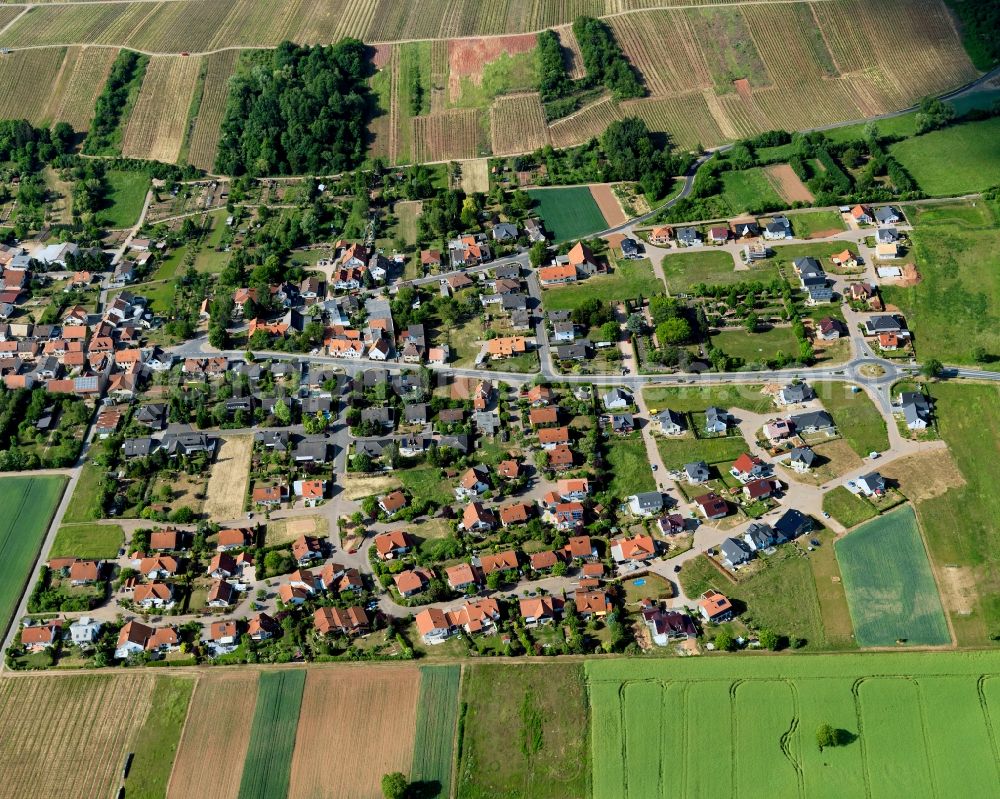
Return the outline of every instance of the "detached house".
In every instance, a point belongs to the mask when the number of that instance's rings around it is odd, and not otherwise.
[[[471,502],[466,507],[463,513],[462,528],[467,531],[478,532],[490,531],[495,528],[497,524],[497,520],[493,512],[485,507],[479,502]]]

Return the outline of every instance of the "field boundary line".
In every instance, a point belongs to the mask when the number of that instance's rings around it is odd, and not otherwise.
[[[871,799],[872,795],[871,790],[871,778],[870,774],[866,741],[864,736],[863,715],[861,707],[860,692],[860,687],[867,678],[863,677],[854,680],[851,687],[851,692],[853,697],[857,728],[858,728],[858,741],[861,751],[862,773],[865,789],[865,794],[867,799]]]
[[[7,32],[7,31],[26,14],[32,9],[32,5],[28,5],[23,8],[21,12],[17,15],[9,22],[0,29],[0,35]]]
[[[977,680],[976,686],[982,713],[983,713],[988,736],[994,755],[994,759],[995,763],[1000,763],[1000,747],[998,744],[997,736],[990,713],[988,701],[984,689],[984,685],[987,680],[991,679],[991,675],[981,674]]]
[[[935,795],[947,795],[941,793],[938,787],[938,781],[933,762],[931,740],[928,733],[927,708],[924,698],[923,686],[917,678],[910,678],[917,692],[921,731],[921,736],[925,751],[925,761],[931,788]]]
[[[455,799],[457,796],[459,772],[459,730],[463,716],[461,708],[462,700],[462,694],[465,678],[466,663],[459,663],[459,683],[457,693],[457,699],[459,706],[456,716],[456,721],[452,739],[451,776],[451,782],[449,794],[449,799]]]
[[[951,640],[950,647],[954,649],[957,645],[957,637],[951,615],[951,609],[945,607],[942,590],[942,581],[940,577],[937,564],[931,553],[922,525],[920,515],[917,511],[917,505],[912,500],[908,500],[914,514],[914,518],[922,546],[926,555],[944,615],[949,635]]]
[[[187,707],[184,723],[181,728],[175,749],[169,777],[165,787],[165,797],[170,795],[170,790],[174,775],[177,769],[178,755],[191,716],[192,708],[194,707],[199,688],[201,688],[203,680],[201,674],[194,674],[195,684],[189,701]]]

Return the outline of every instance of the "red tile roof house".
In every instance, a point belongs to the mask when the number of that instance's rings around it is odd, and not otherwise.
[[[729,511],[729,507],[727,503],[724,499],[714,492],[710,492],[693,499],[698,506],[699,511],[708,519],[719,519],[728,515]]]
[[[252,640],[260,641],[269,639],[280,631],[280,626],[277,621],[265,613],[259,613],[255,616],[251,617],[248,624],[247,633]]]
[[[463,513],[462,528],[467,531],[488,531],[494,529],[497,524],[497,518],[491,510],[486,508],[480,502],[471,502],[466,507]]]
[[[214,579],[225,579],[235,576],[239,571],[236,560],[233,556],[223,552],[215,555],[210,562],[208,570],[208,574]]]
[[[172,585],[165,583],[154,582],[135,586],[132,599],[135,604],[143,608],[150,609],[154,608],[161,609],[168,609],[174,606],[173,591]]]
[[[230,619],[212,622],[209,626],[208,632],[203,639],[214,656],[225,654],[234,650],[238,644],[238,624],[235,620]]]
[[[235,604],[238,598],[238,593],[233,585],[223,580],[215,580],[208,593],[207,602],[208,606],[218,608],[223,608]]]
[[[584,506],[579,502],[569,502],[558,504],[555,509],[555,516],[556,526],[561,530],[573,529],[582,526],[584,517]]]
[[[490,489],[489,476],[489,471],[487,467],[480,465],[476,465],[468,469],[463,475],[455,492],[456,498],[460,500],[469,498],[475,496],[479,496]]]
[[[435,645],[443,642],[457,632],[457,619],[451,611],[447,611],[436,608],[427,608],[416,614],[414,620],[417,630],[425,644]]]
[[[317,609],[314,614],[314,626],[321,635],[340,634],[355,635],[367,633],[370,628],[370,622],[364,609],[359,606],[353,606],[345,609],[326,607]]]
[[[503,477],[507,479],[517,479],[520,474],[520,466],[516,460],[511,459],[501,462],[498,467],[498,473]]]
[[[378,505],[382,512],[391,517],[397,512],[406,506],[408,500],[402,491],[398,490],[390,493],[379,498]]]
[[[378,534],[374,540],[374,546],[379,559],[385,561],[396,559],[410,551],[413,545],[413,540],[407,532],[399,530]]]
[[[254,536],[253,532],[244,528],[239,528],[235,529],[221,529],[217,535],[217,551],[222,552],[249,546],[253,542]]]
[[[53,646],[61,634],[61,622],[57,620],[28,627],[22,627],[20,635],[21,643],[28,652],[40,652]]]
[[[535,571],[543,571],[551,569],[558,563],[562,562],[562,557],[554,551],[549,550],[530,554],[529,561],[531,569]]]
[[[574,454],[568,445],[561,445],[553,448],[548,454],[548,463],[550,468],[557,472],[562,472],[571,470],[574,465]]]
[[[611,550],[612,556],[616,563],[622,563],[648,560],[656,555],[656,543],[649,535],[639,534],[632,538],[626,538],[618,539],[612,542]]]
[[[499,605],[494,598],[485,598],[468,602],[458,610],[456,619],[469,635],[474,635],[478,633],[489,635],[496,632],[497,624],[501,617]]]
[[[484,576],[488,576],[494,572],[515,571],[519,568],[517,556],[515,550],[508,550],[501,553],[481,556],[479,565],[481,572]]]
[[[321,542],[317,538],[306,536],[301,536],[292,543],[292,553],[299,565],[305,565],[317,559],[322,559],[322,549]]]
[[[121,629],[117,643],[115,654],[116,659],[126,659],[134,654],[145,651],[153,654],[160,653],[176,648],[179,640],[176,631],[170,627],[153,628],[137,621],[130,621]]]
[[[267,506],[277,506],[282,502],[286,494],[285,486],[275,486],[263,487],[254,487],[252,494],[252,499],[255,504]]]
[[[538,431],[538,438],[540,446],[546,450],[551,450],[560,445],[568,445],[570,441],[569,427],[565,426],[555,428],[543,428]]]
[[[565,479],[557,481],[557,492],[564,501],[581,500],[585,499],[589,494],[590,485],[588,479],[584,478],[578,479]]]
[[[418,567],[411,570],[407,570],[394,575],[393,578],[395,585],[401,596],[406,597],[410,597],[423,591],[431,580],[435,578],[432,571],[423,567]]]
[[[596,549],[593,545],[589,536],[583,535],[570,537],[567,544],[564,548],[564,552],[572,559],[580,559],[586,561],[597,560],[597,553]]]
[[[92,560],[76,560],[71,565],[69,569],[70,584],[76,586],[90,584],[96,582],[100,579],[100,563]]]
[[[555,406],[532,408],[529,412],[529,421],[532,426],[536,428],[559,425],[559,409]]]
[[[698,602],[699,611],[703,618],[708,621],[719,622],[729,620],[732,616],[732,606],[730,601],[722,594],[714,590],[710,590],[703,593]]]
[[[148,579],[158,579],[175,575],[178,571],[179,565],[176,559],[170,556],[152,557],[145,557],[135,553],[132,560],[133,565],[142,575]]]
[[[478,569],[470,564],[463,564],[446,568],[446,578],[449,586],[452,590],[459,591],[464,591],[468,588],[478,586],[481,580]]]
[[[523,502],[519,502],[506,505],[500,507],[499,512],[500,521],[504,528],[512,525],[525,523],[531,518],[533,506]]]
[[[576,604],[576,609],[582,618],[587,619],[592,616],[599,617],[603,617],[612,611],[613,607],[605,591],[599,590],[583,591],[585,590],[578,590],[573,597]]]
[[[743,453],[736,459],[730,472],[736,478],[744,482],[761,477],[767,469],[767,465],[759,458],[748,453]]]
[[[162,551],[174,551],[186,549],[186,534],[174,529],[166,529],[168,530],[155,531],[150,534],[150,549]]]
[[[766,479],[760,479],[747,482],[743,487],[743,493],[746,499],[752,501],[756,501],[770,497],[779,488],[777,481]]]
[[[526,626],[538,626],[553,622],[561,615],[564,603],[562,599],[554,596],[522,598],[519,603],[519,610]]]
[[[547,386],[539,385],[531,388],[527,393],[526,397],[533,407],[539,407],[547,405],[552,402],[555,397],[553,390]]]

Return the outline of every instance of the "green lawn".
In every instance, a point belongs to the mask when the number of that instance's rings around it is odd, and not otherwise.
[[[890,152],[909,172],[922,190],[932,195],[951,195],[980,191],[1000,183],[1000,147],[996,146],[1000,138],[1000,116],[983,121],[966,123],[935,131],[891,145]]]
[[[793,279],[793,260],[804,257],[812,257],[818,260],[824,269],[829,269],[833,266],[829,259],[835,253],[841,252],[846,248],[856,253],[857,248],[849,246],[849,242],[837,241],[810,244],[778,245],[773,247],[775,254],[769,261],[784,267],[786,275]],[[796,277],[792,282],[797,286],[798,282]],[[796,216],[793,220],[793,231],[794,229]]]
[[[912,254],[922,279],[916,286],[905,288],[886,286],[883,291],[884,300],[901,308],[913,333],[917,354],[920,359],[936,358],[945,363],[968,364],[974,362],[974,350],[980,347],[993,357],[1000,355],[1000,218],[997,205],[980,201],[973,206],[934,206],[916,216],[916,227],[912,234]]]
[[[590,277],[576,284],[545,289],[543,293],[543,304],[547,310],[571,310],[592,299],[597,299],[606,302],[652,296],[664,293],[664,286],[653,272],[651,262],[647,259],[640,260],[625,260],[617,262],[611,274]]]
[[[72,524],[90,522],[102,517],[98,506],[100,483],[105,471],[89,459],[84,464],[70,502],[62,519],[63,524]]]
[[[688,437],[676,438],[657,437],[657,446],[666,468],[672,470],[681,468],[687,463],[702,460],[710,464],[728,463],[734,460],[741,454],[747,451],[747,444],[741,435],[701,439]]]
[[[792,223],[793,233],[796,238],[808,238],[813,235],[819,233],[827,234],[831,231],[840,231],[845,230],[846,226],[840,214],[835,211],[815,211],[804,213],[797,213],[789,216]]]
[[[41,476],[37,477],[0,477],[0,494],[4,501],[4,511],[0,516],[0,634],[4,634],[12,620],[50,524],[65,489],[66,479],[60,476]]]
[[[902,138],[915,136],[916,130],[916,113],[912,112],[901,116],[874,121],[881,135],[887,137]],[[843,126],[824,131],[824,136],[836,143],[859,140],[863,140],[865,136],[865,128],[868,123],[858,123]]]
[[[176,752],[196,680],[190,678],[158,676],[150,701],[151,709],[134,745],[134,758],[125,784],[127,797],[142,799],[161,799],[165,796]]]
[[[456,730],[460,704],[459,695],[461,668],[458,664],[420,668],[421,676],[413,759],[409,777],[410,781],[437,787],[421,794],[426,797],[450,797],[452,769],[454,763]]]
[[[661,410],[668,408],[679,412],[694,411],[702,411],[711,406],[718,406],[726,409],[739,408],[756,413],[767,413],[775,408],[773,397],[761,393],[763,387],[759,384],[736,385],[721,386],[650,387],[642,390],[647,406]]]
[[[736,271],[733,259],[729,252],[708,249],[697,251],[687,251],[663,256],[662,267],[670,292],[675,294],[688,292],[695,286],[701,283],[708,285],[727,285],[749,281],[760,281],[766,283],[777,277],[777,270],[771,265],[755,266],[749,271]]]
[[[99,213],[100,223],[112,229],[122,229],[131,227],[138,221],[150,183],[150,177],[144,173],[109,170],[106,175],[110,190],[108,197],[109,206]]]
[[[862,391],[852,393],[847,383],[831,382],[814,385],[815,390],[823,405],[833,418],[839,433],[850,445],[858,455],[865,457],[872,451],[885,452],[890,446],[884,417],[867,394]]]
[[[838,541],[835,547],[851,612],[857,642],[862,646],[893,646],[899,639],[915,645],[939,645],[949,643],[951,639],[935,582],[912,507],[907,506],[870,522]]]
[[[527,192],[536,205],[536,210],[543,220],[546,230],[551,233],[556,243],[583,238],[607,228],[607,222],[587,186],[578,186],[577,187],[534,189]]]
[[[448,484],[441,476],[440,470],[435,467],[421,467],[412,469],[396,470],[395,475],[416,500],[431,500],[443,505],[454,501],[453,487]]]
[[[996,489],[996,465],[1000,458],[1000,388],[992,385],[964,385],[942,383],[931,386],[940,436],[948,445],[966,483],[960,487],[953,487],[939,497],[917,501],[917,514],[925,534],[932,558],[938,567],[953,564],[975,585],[971,599],[972,613],[967,615],[952,613],[952,620],[960,645],[983,646],[1000,635],[1000,525],[1000,494]]]
[[[287,795],[292,759],[306,674],[305,669],[264,672],[260,674],[258,692],[248,748],[238,795],[239,799],[267,799]]]
[[[723,198],[729,206],[733,214],[739,214],[748,211],[755,212],[765,208],[785,207],[787,203],[778,193],[762,166],[749,169],[738,171],[726,171],[721,174],[723,189]]]
[[[60,526],[50,553],[51,558],[73,557],[84,559],[114,559],[124,542],[124,531],[120,525],[84,524]]]
[[[634,438],[616,438],[609,443],[607,458],[613,477],[609,490],[616,497],[620,499],[637,493],[655,490],[656,486],[644,443],[637,433]]]
[[[711,336],[711,344],[731,356],[743,358],[748,363],[773,359],[780,352],[789,357],[796,357],[799,346],[791,327],[775,327],[765,331],[749,334],[744,331],[722,331]]]
[[[458,769],[457,799],[495,799],[499,797],[530,797],[534,799],[559,799],[590,796],[590,764],[588,740],[588,701],[582,663],[524,663],[514,667],[500,663],[465,666],[461,695],[465,711]]]
[[[823,510],[846,528],[850,528],[875,517],[877,512],[870,502],[852,493],[845,486],[838,486],[823,496]]]

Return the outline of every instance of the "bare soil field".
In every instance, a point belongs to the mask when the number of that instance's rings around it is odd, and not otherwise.
[[[236,436],[225,438],[219,449],[207,486],[207,497],[204,507],[205,513],[213,520],[230,520],[242,516],[249,474],[253,441],[252,436]]]
[[[97,674],[6,677],[0,680],[0,767],[0,799],[21,799],[26,795],[67,799],[88,799],[111,796],[119,778],[126,753],[132,750],[134,738],[146,719],[155,676],[132,672],[118,675]]]
[[[815,198],[789,164],[773,164],[765,168],[766,174],[781,196],[790,203],[799,201],[811,204]]]
[[[380,781],[384,774],[395,771],[408,772],[412,761],[420,680],[419,668],[412,666],[368,667],[311,670],[306,678],[287,799],[378,799],[382,796]]]
[[[329,522],[324,516],[299,516],[285,519],[269,520],[267,526],[266,542],[268,546],[273,546],[291,542],[300,536],[305,535],[324,537],[329,533]]]
[[[401,483],[397,478],[390,476],[358,477],[347,474],[342,477],[341,484],[347,499],[356,500],[376,494],[383,494],[401,487]]]
[[[465,161],[461,163],[462,174],[461,178],[463,191],[469,195],[476,192],[489,193],[489,160],[484,158]]]
[[[229,672],[205,675],[198,680],[175,760],[166,799],[236,799],[248,744],[257,694],[258,675],[255,671]]]
[[[902,493],[911,501],[918,502],[940,496],[949,489],[964,486],[966,482],[947,447],[936,451],[916,454],[887,463],[880,471],[887,479],[897,482]]]
[[[590,186],[590,191],[601,212],[605,218],[609,227],[615,227],[625,223],[628,219],[610,185],[606,184],[595,184]]]

